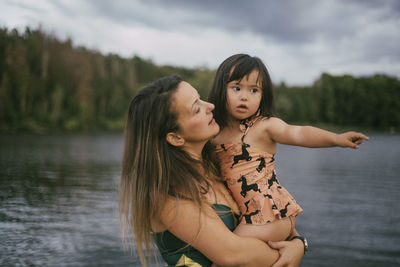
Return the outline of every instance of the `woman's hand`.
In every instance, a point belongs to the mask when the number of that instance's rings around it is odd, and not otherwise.
[[[336,140],[337,145],[341,147],[348,147],[352,148],[357,149],[364,139],[365,140],[369,140],[369,137],[368,137],[361,133],[355,132],[350,131],[342,134],[338,134]]]
[[[268,243],[271,248],[276,249],[279,251],[280,256],[278,260],[271,266],[274,267],[279,267],[283,266],[290,267],[295,267],[299,265],[304,254],[304,245],[302,241],[298,239],[295,239],[291,241],[283,241],[273,242],[269,241]]]

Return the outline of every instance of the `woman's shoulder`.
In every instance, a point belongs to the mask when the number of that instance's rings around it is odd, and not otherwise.
[[[176,198],[172,197],[168,197],[164,203],[162,208],[161,208],[159,216],[159,220],[160,226],[165,226],[169,225],[174,224],[177,218],[193,218],[198,217],[200,213],[205,213],[212,209],[211,205],[204,203],[199,204],[192,200]]]
[[[166,225],[171,222],[176,215],[177,210],[176,209],[176,199],[169,197],[163,202],[162,207],[159,208],[159,213],[155,214],[151,221],[152,227],[152,231],[155,232],[161,232],[166,230],[167,229]]]

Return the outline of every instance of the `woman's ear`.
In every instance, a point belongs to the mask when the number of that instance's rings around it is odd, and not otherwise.
[[[178,147],[183,146],[185,142],[184,138],[182,137],[178,134],[174,132],[169,132],[166,137],[167,142],[172,145]]]

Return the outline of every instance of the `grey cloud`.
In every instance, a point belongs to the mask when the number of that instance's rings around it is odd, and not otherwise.
[[[148,0],[126,1],[118,0],[112,1],[100,0],[92,3],[93,12],[112,21],[117,21],[129,25],[142,24],[155,29],[186,31],[193,29],[201,30],[206,29],[220,29],[231,33],[240,32],[251,32],[279,45],[289,45],[292,49],[297,50],[296,54],[301,54],[302,46],[316,42],[323,42],[331,53],[339,53],[342,60],[354,60],[371,64],[377,60],[400,61],[400,55],[398,47],[399,39],[399,34],[381,26],[386,23],[399,25],[400,1],[394,0],[346,0],[326,1],[310,0],[270,1],[256,0],[252,1],[212,0]],[[334,48],[346,42],[348,46],[338,50]],[[364,32],[368,32],[368,37],[363,36]],[[245,42],[249,40],[238,40],[238,42]]]
[[[46,28],[54,27],[62,33],[71,33],[78,40],[90,40],[89,45],[104,42],[103,34],[116,29],[139,28],[142,32],[151,31],[157,35],[157,31],[172,32],[182,34],[170,36],[184,36],[189,40],[195,40],[199,36],[213,36],[222,32],[229,43],[225,46],[220,44],[212,48],[212,37],[206,41],[211,44],[209,49],[216,51],[236,52],[238,48],[250,47],[248,52],[256,50],[256,54],[262,54],[266,57],[275,58],[271,53],[279,53],[279,60],[273,64],[278,66],[286,56],[295,66],[309,62],[307,69],[317,73],[316,68],[328,71],[332,68],[352,71],[360,66],[365,70],[386,70],[391,73],[399,73],[400,53],[399,49],[400,37],[398,30],[400,26],[400,1],[396,0],[289,0],[285,1],[273,0],[269,1],[257,0],[248,1],[222,0],[112,0],[82,0],[78,1],[62,0],[50,0],[42,2],[5,0],[6,6],[12,6],[14,10],[20,10],[36,19],[27,20],[31,23],[43,17],[47,20]],[[44,12],[59,15],[61,20],[55,22],[51,16],[43,16]],[[152,55],[158,48],[147,48],[141,49]],[[282,77],[287,75],[287,66],[281,67]],[[241,38],[235,38],[235,33],[252,33],[253,34],[237,35]],[[258,46],[247,45],[254,40]],[[242,36],[248,36],[250,40],[244,40]],[[113,43],[112,50],[119,45]],[[265,51],[271,47],[273,51]],[[163,58],[163,54],[155,57]],[[212,51],[202,51],[207,54]]]
[[[183,11],[180,15],[179,9],[170,7],[167,1],[163,2],[163,4],[142,1],[138,0],[134,1],[114,0],[115,1],[101,0],[96,1],[86,1],[91,7],[91,12],[96,14],[96,15],[114,22],[118,22],[127,25],[145,25],[149,27],[159,29],[161,30],[178,28],[182,23],[182,19],[185,17]]]
[[[371,64],[377,63],[382,60],[388,63],[393,63],[400,62],[400,50],[399,46],[400,42],[400,37],[399,35],[394,39],[388,42],[385,40],[390,39],[383,36],[379,36],[378,34],[377,38],[370,40],[366,43],[364,48],[360,52],[360,56],[355,60],[367,62]]]
[[[128,1],[118,0],[110,1],[106,0],[73,2],[62,0],[49,1],[59,10],[73,19],[79,16],[93,17],[106,19],[113,23],[117,23],[134,26],[141,25],[160,30],[173,30],[187,32],[197,29],[201,30],[205,28],[214,29],[220,29],[231,33],[240,32],[250,32],[281,44],[293,44],[300,45],[323,39],[327,42],[335,42],[342,39],[351,37],[356,38],[360,29],[391,20],[399,25],[400,1],[394,0],[348,0],[326,1],[308,0],[270,1],[256,0],[252,1],[212,0],[145,0]],[[386,35],[389,40],[395,33]],[[77,4],[80,10],[77,10]]]
[[[222,28],[231,32],[248,31],[282,40],[306,40],[310,38],[310,34],[303,29],[302,23],[291,23],[301,19],[301,12],[298,12],[295,3],[285,1],[251,1],[247,2],[241,1],[214,1],[210,0],[200,1],[191,0],[187,1],[173,0],[168,1],[169,8],[177,8],[193,14],[190,22],[202,25],[208,27]],[[149,3],[161,5],[165,2],[160,0],[150,0]],[[207,15],[207,19],[203,18]]]
[[[391,11],[387,13],[390,16],[398,16],[400,13],[400,1],[396,0],[348,0],[349,2],[358,4],[359,5],[364,6],[369,9],[376,9],[387,8]]]
[[[368,26],[359,24],[360,17],[367,16],[374,10],[379,16],[370,18],[369,24],[377,23],[389,19],[398,19],[400,7],[400,2],[395,0],[367,1],[356,0],[324,1],[311,0],[295,1],[264,1],[260,0],[250,1],[239,1],[221,0],[217,1],[209,0],[200,1],[194,0],[171,0],[167,1],[157,0],[148,0],[141,3],[150,3],[154,6],[162,6],[168,2],[167,8],[185,10],[193,15],[190,22],[209,27],[219,27],[232,32],[239,31],[250,31],[256,34],[274,39],[279,42],[288,43],[296,42],[301,43],[309,42],[319,38],[333,40],[355,35],[359,27]],[[207,19],[202,19],[203,15],[207,15]],[[178,18],[170,18],[173,20]]]
[[[5,3],[10,6],[17,6],[23,10],[31,10],[38,13],[43,12],[45,12],[46,11],[42,8],[40,8],[33,4],[29,3],[20,2],[10,1],[6,0]]]

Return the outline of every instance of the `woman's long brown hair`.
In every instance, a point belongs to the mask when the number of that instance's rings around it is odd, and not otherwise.
[[[169,76],[160,79],[142,89],[132,100],[130,104],[125,127],[125,139],[120,188],[119,207],[120,217],[123,236],[125,241],[133,233],[141,262],[146,266],[146,259],[151,262],[151,220],[160,215],[164,204],[169,196],[179,199],[183,198],[192,200],[201,208],[202,202],[201,195],[208,191],[209,181],[199,172],[199,167],[203,164],[203,169],[211,171],[213,174],[217,174],[217,170],[207,149],[203,149],[203,163],[192,158],[183,150],[166,142],[166,133],[179,131],[179,126],[177,122],[177,115],[172,108],[173,96],[182,80],[179,76]]]

